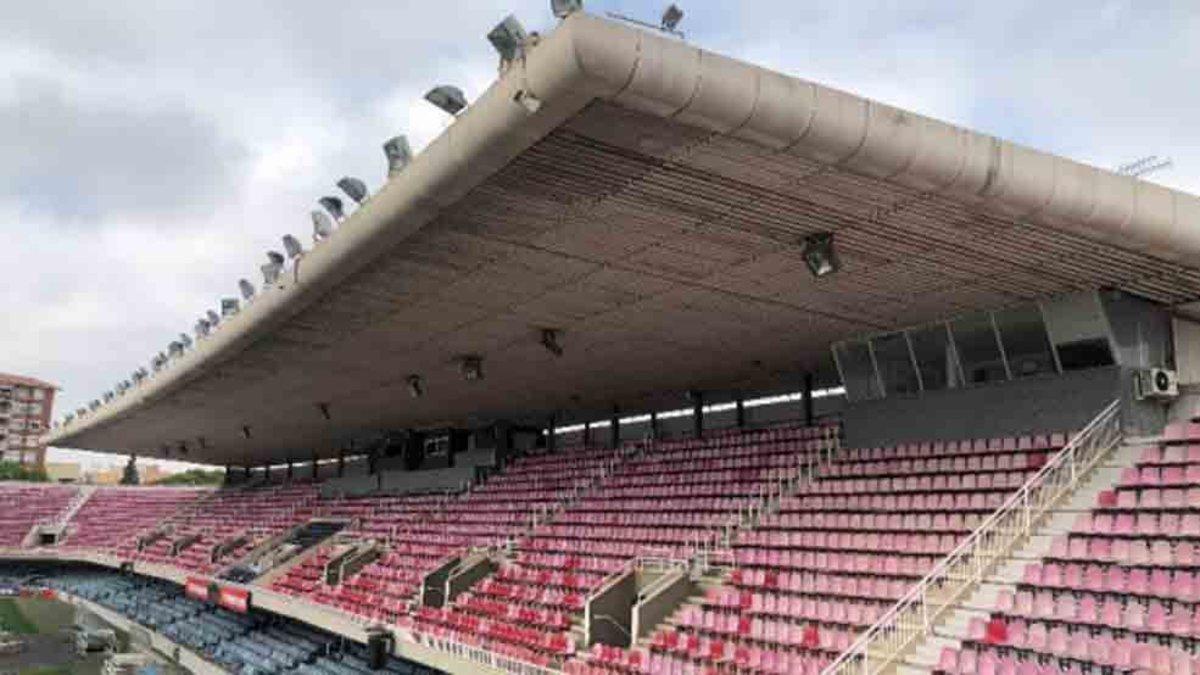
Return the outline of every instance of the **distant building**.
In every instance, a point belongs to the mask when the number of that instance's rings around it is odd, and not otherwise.
[[[0,458],[34,466],[43,466],[45,461],[45,448],[43,437],[49,429],[56,386],[38,379],[23,376],[0,373]]]
[[[118,485],[124,473],[123,465],[92,471],[83,478],[85,482],[98,485]],[[139,476],[140,485],[150,485],[172,474],[155,464],[143,464],[139,461],[137,467]]]
[[[81,465],[76,462],[45,462],[43,466],[48,479],[52,482],[61,483],[78,483],[82,481],[83,477],[83,471]]]

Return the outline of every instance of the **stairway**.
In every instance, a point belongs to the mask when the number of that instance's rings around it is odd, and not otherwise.
[[[63,525],[67,525],[76,514],[89,500],[96,491],[98,487],[91,485],[79,486],[78,492],[76,496],[65,511],[59,515],[55,524]]]
[[[1096,504],[1100,492],[1113,488],[1119,481],[1121,471],[1135,463],[1146,445],[1156,443],[1157,439],[1130,441],[1118,447],[1096,465],[1088,476],[1081,480],[1074,491],[1044,516],[1044,521],[1026,541],[1016,546],[1012,554],[998,564],[989,576],[946,613],[930,634],[904,657],[896,672],[902,675],[930,673],[935,669],[944,648],[959,649],[966,638],[969,622],[975,618],[989,619],[1001,591],[1013,590],[1021,578],[1026,565],[1039,561],[1049,553],[1054,537],[1068,532],[1078,516],[1091,510]]]

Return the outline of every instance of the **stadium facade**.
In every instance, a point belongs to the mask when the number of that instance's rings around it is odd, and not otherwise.
[[[527,39],[490,89],[325,239],[293,259],[250,303],[126,392],[54,429],[52,444],[226,465],[228,485],[218,490],[5,486],[0,541],[10,558],[80,562],[171,582],[161,603],[192,596],[222,625],[250,612],[283,617],[446,672],[775,673],[1192,671],[1199,626],[1200,426],[1193,424],[1199,289],[1200,199],[701,50],[668,35],[574,12],[551,33]],[[187,625],[174,633],[217,667],[242,672],[321,672],[325,666],[258,637],[232,657]]]

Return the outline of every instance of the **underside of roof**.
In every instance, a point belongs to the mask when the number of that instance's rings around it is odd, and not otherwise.
[[[242,313],[150,381],[51,436],[53,445],[158,455],[185,442],[193,461],[237,464],[331,455],[348,440],[373,431],[451,424],[582,407],[635,409],[661,391],[767,386],[823,361],[833,340],[1084,289],[1113,286],[1169,305],[1200,299],[1200,268],[1183,262],[1200,253],[1200,203],[1194,197],[1078,164],[696,49],[671,38],[577,14],[538,44],[401,174]],[[805,235],[834,231],[842,271],[816,280],[800,258]],[[458,370],[463,355],[482,356],[485,379],[467,382]],[[560,329],[564,354],[558,358],[538,344],[541,328]],[[424,397],[410,397],[405,378],[416,373],[426,384]]]

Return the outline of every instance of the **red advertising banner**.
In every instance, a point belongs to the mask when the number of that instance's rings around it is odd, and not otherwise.
[[[185,584],[185,592],[188,597],[202,601],[209,601],[209,585],[206,579],[195,577],[187,577]]]
[[[250,605],[250,592],[243,589],[232,587],[222,587],[219,591],[217,604],[231,611],[242,613],[248,612]]]

